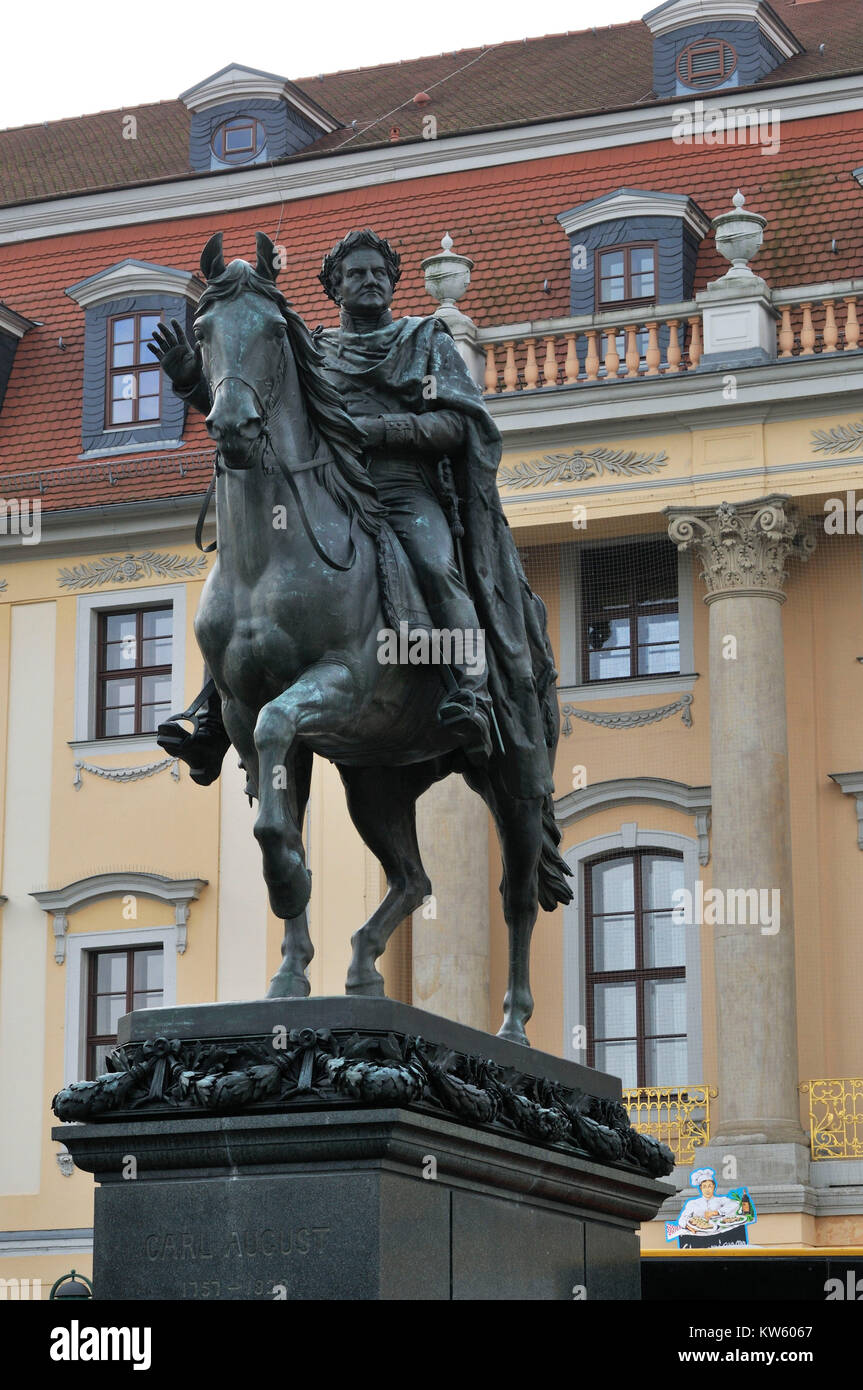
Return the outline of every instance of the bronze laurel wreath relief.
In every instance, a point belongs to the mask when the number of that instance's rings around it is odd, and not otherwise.
[[[133,1119],[193,1110],[226,1113],[327,1107],[344,1103],[425,1109],[474,1124],[513,1132],[536,1143],[580,1151],[602,1161],[629,1164],[657,1178],[669,1174],[675,1163],[670,1149],[632,1128],[624,1105],[500,1066],[480,1057],[457,1053],[415,1037],[338,1035],[327,1030],[295,1029],[280,1035],[226,1042],[184,1041],[162,1038],[116,1048],[108,1059],[114,1070],[94,1080],[74,1082],[53,1097],[53,1112],[64,1121]]]

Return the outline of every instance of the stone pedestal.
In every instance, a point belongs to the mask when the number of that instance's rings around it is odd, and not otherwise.
[[[95,1175],[94,1281],[96,1298],[127,1300],[506,1300],[639,1299],[638,1224],[651,1218],[671,1189],[649,1174],[665,1169],[666,1154],[627,1127],[615,1079],[387,1000],[330,998],[168,1008],[131,1014],[121,1022],[121,1070],[115,1077],[67,1088],[54,1102],[60,1116],[84,1120],[53,1130],[79,1167]]]

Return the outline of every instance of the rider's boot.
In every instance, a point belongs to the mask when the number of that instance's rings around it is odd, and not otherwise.
[[[169,756],[178,758],[189,765],[191,780],[200,785],[209,785],[219,777],[224,756],[231,744],[222,720],[221,699],[211,678],[189,709],[158,726],[156,738],[157,743]],[[179,721],[189,719],[195,726],[190,734]]]
[[[470,763],[481,766],[487,762],[492,753],[491,720],[491,702],[489,697],[469,687],[460,686],[446,695],[438,708],[438,720],[444,726],[455,731]]]

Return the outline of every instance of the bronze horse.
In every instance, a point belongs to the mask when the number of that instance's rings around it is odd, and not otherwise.
[[[529,983],[529,945],[539,905],[549,910],[571,898],[549,798],[516,799],[504,787],[501,756],[472,763],[435,716],[446,676],[440,667],[380,663],[378,634],[394,620],[379,578],[381,533],[389,529],[361,458],[363,436],[320,371],[319,353],[306,326],[277,289],[273,243],[259,232],[257,267],[242,260],[224,264],[220,233],[209,241],[200,262],[208,284],[196,311],[195,332],[212,403],[206,425],[218,448],[215,493],[218,551],[195,618],[195,633],[221,699],[225,728],[246,772],[248,793],[259,801],[255,826],[272,910],[285,921],[282,965],[270,984],[269,997],[307,996],[311,990],[305,972],[313,954],[306,913],[311,887],[301,835],[315,753],[334,761],[342,777],[352,822],[385,871],[388,890],[380,906],[355,934],[346,992],[381,996],[384,982],[375,965],[393,931],[432,892],[416,838],[415,801],[437,780],[458,771],[487,804],[495,821],[503,858],[502,899],[509,935],[509,977],[500,1036],[523,1044],[533,1004]],[[544,693],[545,750],[552,766],[560,727],[554,685]]]

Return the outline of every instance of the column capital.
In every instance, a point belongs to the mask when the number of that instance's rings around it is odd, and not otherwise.
[[[681,551],[696,549],[702,566],[702,577],[707,589],[705,602],[733,595],[761,595],[783,602],[787,560],[791,557],[804,561],[813,553],[816,543],[805,522],[785,495],[771,495],[761,499],[732,504],[724,501],[718,506],[665,508],[669,537]]]

